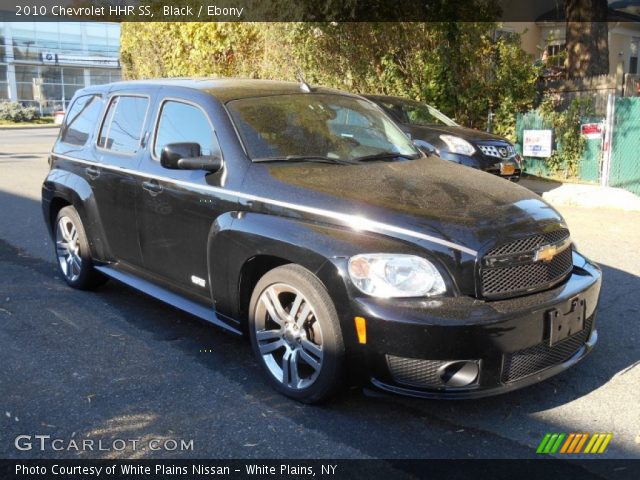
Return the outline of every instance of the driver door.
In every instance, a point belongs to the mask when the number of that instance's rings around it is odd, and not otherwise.
[[[202,155],[221,155],[213,125],[207,113],[198,105],[175,99],[166,99],[161,102],[155,128],[155,134],[150,146],[151,154],[146,157],[141,169],[147,176],[142,178],[139,215],[141,251],[145,270],[176,287],[183,289],[202,297],[210,298],[207,259],[207,243],[211,226],[222,209],[214,194],[198,187],[207,187],[206,177],[213,174],[200,170],[174,170],[161,167],[159,159],[162,148],[170,143],[194,142],[200,145]]]

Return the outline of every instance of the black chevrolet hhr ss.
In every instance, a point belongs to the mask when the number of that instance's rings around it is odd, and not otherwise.
[[[304,402],[319,402],[346,382],[370,385],[387,391],[423,397],[468,398],[505,392],[543,380],[575,364],[589,352],[597,340],[595,317],[601,283],[601,270],[578,253],[560,214],[530,191],[486,173],[472,170],[421,152],[379,107],[362,97],[296,83],[250,80],[193,80],[177,79],[118,83],[81,89],[72,101],[49,159],[51,167],[42,189],[43,215],[53,237],[59,270],[70,287],[89,289],[111,277],[230,331],[248,335],[265,378],[281,393]]]

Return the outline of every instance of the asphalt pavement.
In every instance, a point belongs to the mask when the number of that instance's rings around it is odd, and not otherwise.
[[[47,172],[47,153],[58,131],[51,129],[34,130],[0,130],[0,458],[482,458],[534,458],[537,445],[547,432],[613,432],[613,439],[604,456],[608,458],[640,458],[640,254],[640,212],[568,206],[560,207],[581,250],[604,268],[604,283],[598,320],[599,342],[593,353],[577,366],[543,383],[499,397],[462,401],[430,401],[369,394],[353,388],[323,406],[304,406],[274,393],[262,380],[246,342],[113,281],[93,293],[69,289],[56,272],[52,246],[43,224],[40,208],[40,186]],[[21,451],[14,443],[18,435],[43,435],[63,440],[58,447],[69,447],[70,439],[102,441],[105,450],[41,449],[37,442]],[[112,448],[116,439],[140,440],[139,445],[150,447],[151,439],[163,448]]]

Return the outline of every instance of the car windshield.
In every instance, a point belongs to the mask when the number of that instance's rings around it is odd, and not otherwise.
[[[304,161],[342,164],[378,160],[383,161],[403,160],[421,157],[420,153],[402,131],[376,106],[365,100],[343,95],[311,93],[301,93],[232,100],[227,106],[249,156],[254,162],[273,161]]]
[[[411,102],[381,102],[382,107],[401,123],[413,125],[424,126],[442,125],[447,126],[459,126],[456,122],[439,111],[430,105]]]

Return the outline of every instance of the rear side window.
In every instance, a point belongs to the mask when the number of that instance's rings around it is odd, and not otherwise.
[[[79,97],[75,100],[68,113],[61,131],[61,141],[68,144],[80,146],[85,145],[90,135],[94,130],[99,120],[99,116],[101,112],[103,103],[100,95],[85,95]]]
[[[149,103],[148,98],[132,96],[117,96],[112,99],[101,128],[98,142],[98,146],[102,148],[121,153],[130,154],[135,153],[139,148],[145,120]]]
[[[168,144],[185,142],[196,143],[200,145],[202,155],[220,155],[220,150],[212,128],[207,116],[199,107],[175,101],[165,101],[158,122],[154,150],[155,155],[158,159],[162,150]]]

